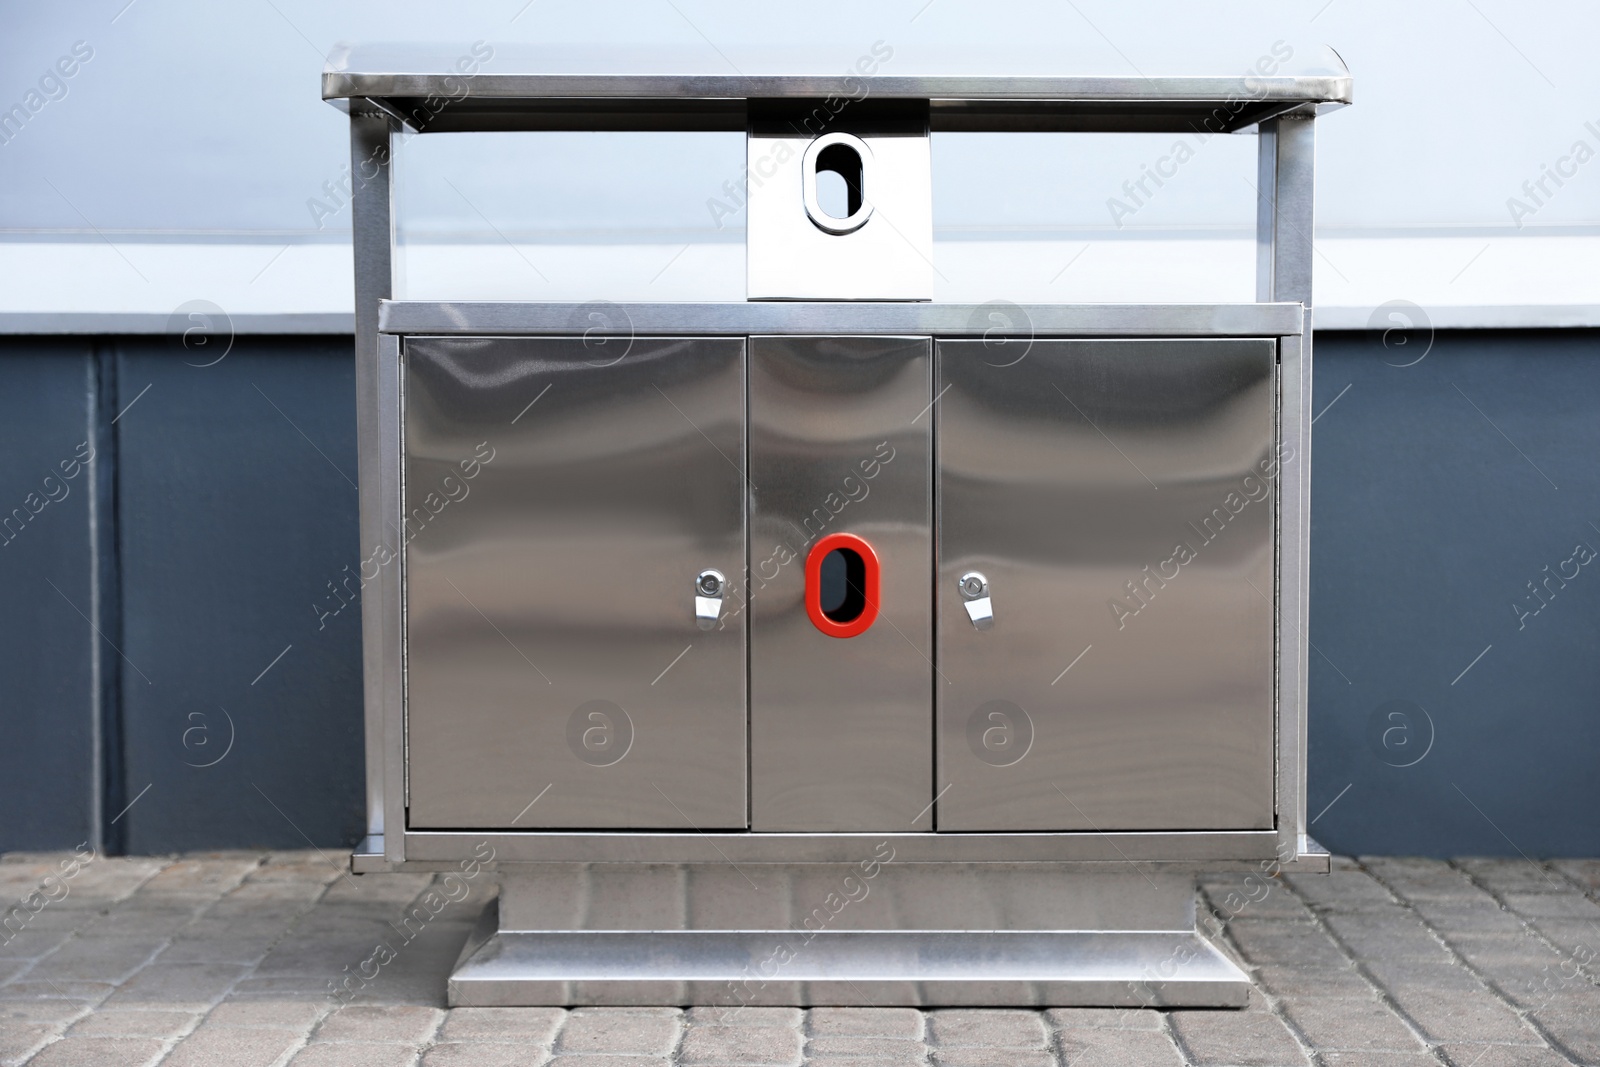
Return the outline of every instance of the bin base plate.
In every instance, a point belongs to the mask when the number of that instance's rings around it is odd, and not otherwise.
[[[1177,931],[751,931],[500,931],[498,901],[490,900],[449,981],[450,1006],[707,1006],[732,1012],[743,1006],[1018,1006],[1239,1007],[1248,1003],[1249,977],[1198,933]]]

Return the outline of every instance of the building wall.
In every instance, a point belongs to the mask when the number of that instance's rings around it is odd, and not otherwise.
[[[0,614],[0,722],[0,850],[68,847],[101,833],[109,847],[137,853],[240,847],[342,847],[355,842],[363,826],[359,614],[330,589],[358,559],[353,371],[349,338],[238,337],[222,359],[156,338],[0,339],[0,504],[20,509],[0,546],[0,581],[13,609]],[[1552,331],[1320,334],[1317,343],[1310,694],[1310,808],[1316,836],[1335,851],[1358,853],[1588,855],[1600,853],[1600,777],[1592,772],[1600,741],[1600,658],[1592,654],[1600,610],[1600,551],[1600,332]],[[65,476],[92,447],[95,461]]]
[[[221,361],[157,338],[46,342],[23,339],[0,341],[0,493],[17,505],[91,433],[100,440],[93,470],[109,490],[92,524],[86,471],[0,549],[0,586],[30,609],[3,614],[0,659],[10,740],[0,747],[0,849],[66,847],[103,833],[107,848],[137,853],[195,849],[337,845],[355,840],[363,825],[360,645],[357,607],[329,614],[329,588],[358,552],[353,363],[349,338],[238,338]],[[104,577],[97,602],[90,589],[97,564]]]

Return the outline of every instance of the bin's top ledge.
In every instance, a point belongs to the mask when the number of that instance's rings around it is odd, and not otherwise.
[[[479,42],[455,46],[339,45],[323,73],[322,97],[348,110],[351,105],[385,112],[412,129],[430,132],[481,130],[745,130],[753,109],[804,109],[807,102],[850,101],[845,111],[859,117],[925,107],[934,131],[1143,132],[1236,132],[1285,114],[1319,112],[1351,103],[1354,82],[1348,73],[1284,74],[1273,64],[1230,75],[1150,76],[1017,73],[1041,67],[1013,59],[993,64],[1007,73],[917,73],[928,65],[897,57],[883,41],[862,50],[860,59],[834,64],[775,50],[754,59],[741,53],[740,71],[720,59],[715,66],[658,52],[527,48]],[[973,71],[975,61],[967,58],[953,69]]]

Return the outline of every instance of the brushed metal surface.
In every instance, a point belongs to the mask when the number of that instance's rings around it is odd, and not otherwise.
[[[1310,485],[1312,422],[1311,344],[1309,336],[1280,339],[1279,433],[1285,457],[1280,481],[1278,590],[1277,601],[1278,648],[1277,685],[1279,746],[1278,751],[1278,799],[1280,850],[1304,852],[1308,851],[1307,788],[1307,666],[1309,621]]]
[[[1308,827],[1306,805],[1307,631],[1308,627],[1312,369],[1312,294],[1315,172],[1315,123],[1309,118],[1285,118],[1262,123],[1259,139],[1257,244],[1257,299],[1299,301],[1305,308],[1306,329],[1302,337],[1286,338],[1280,346],[1281,372],[1280,436],[1295,456],[1282,475],[1278,611],[1280,656],[1278,667],[1280,748],[1278,757],[1280,830],[1285,846],[1300,848]]]
[[[796,121],[763,121],[753,125],[747,138],[748,173],[759,177],[748,184],[746,243],[747,296],[751,300],[932,300],[933,290],[933,243],[931,153],[925,114],[911,119],[849,124],[820,138],[807,135],[820,132],[804,114]],[[807,187],[815,182],[816,144],[845,135],[859,147],[861,208],[851,219],[865,219],[848,232],[828,232],[813,219],[812,210],[828,219],[816,204],[808,204]]]
[[[1286,862],[1294,853],[1285,850],[1275,830],[1193,831],[1008,831],[952,833],[929,833],[931,804],[911,831],[813,833],[801,832],[709,833],[695,832],[517,830],[513,831],[408,831],[405,848],[406,862],[455,862],[472,857],[477,846],[488,845],[504,863],[549,862],[668,863],[678,862],[781,863],[850,862],[885,840],[905,862],[956,862],[979,863],[1059,862],[1091,865],[1174,864],[1189,870],[1220,869],[1231,863]]]
[[[1191,873],[1123,864],[1086,868],[1061,864],[983,864],[903,862],[901,852],[887,839],[873,837],[859,846],[857,860],[847,863],[730,864],[721,860],[684,864],[549,863],[500,865],[500,929],[510,931],[844,930],[867,931],[900,930],[949,931],[1046,930],[1193,931],[1196,919],[1194,879]]]
[[[858,335],[931,335],[944,337],[1125,336],[1141,337],[1188,336],[1272,337],[1299,334],[1303,328],[1303,307],[1297,303],[1251,304],[1187,304],[1039,305],[998,300],[983,304],[847,301],[624,303],[604,301],[594,303],[385,300],[380,307],[380,331],[407,334],[583,334],[587,336],[809,334]]]
[[[496,849],[496,867],[563,862],[670,863],[691,857],[740,865],[764,862],[848,862],[861,854],[865,837],[888,842],[905,863],[934,861],[1015,863],[1043,860],[1087,870],[1111,868],[1136,860],[1141,870],[1290,872],[1327,874],[1330,867],[1329,853],[1312,839],[1299,834],[1296,850],[1285,850],[1276,831],[1049,833],[1007,832],[991,833],[867,835],[742,834],[703,835],[627,832],[598,833],[540,832],[446,832],[408,831],[407,856],[401,863],[387,860],[382,837],[369,837],[351,853],[355,873],[386,871],[435,872],[453,870],[485,845]]]
[[[1274,826],[1274,713],[1275,344],[1267,340],[1035,341],[1030,345],[943,340],[939,345],[939,478],[940,554],[937,579],[939,779],[938,830],[1250,830]],[[970,569],[987,575],[995,622],[987,631],[970,625],[957,584]]]
[[[1250,979],[1232,961],[1193,930],[1078,930],[1057,928],[971,932],[934,930],[837,930],[819,926],[709,931],[517,931],[500,928],[500,901],[490,900],[464,946],[448,985],[450,1006],[696,1005],[710,1017],[733,1023],[744,1006],[1017,1006],[1240,1007],[1249,1002]]]
[[[815,107],[849,101],[852,115],[913,101],[927,102],[935,130],[1121,131],[1234,132],[1290,111],[1337,107],[1352,101],[1353,84],[1349,74],[1206,76],[1128,76],[984,73],[1017,65],[1013,54],[961,58],[966,75],[931,74],[902,66],[891,45],[879,40],[854,68],[833,74],[797,68],[793,51],[759,50],[743,58],[740,74],[676,56],[665,61],[659,51],[590,51],[496,44],[489,64],[463,77],[461,48],[384,44],[341,46],[329,55],[322,77],[322,97],[339,105],[362,98],[425,131],[576,129],[742,130],[750,112],[774,101],[808,101]]]
[[[398,487],[397,464],[384,462],[387,438],[399,432],[392,416],[385,418],[384,403],[393,382],[384,382],[378,328],[381,301],[392,296],[390,124],[386,117],[358,107],[350,113],[350,148],[353,167],[365,166],[364,180],[351,194],[352,240],[355,251],[355,298],[354,333],[361,555],[363,559],[388,541],[385,521],[391,513],[389,493]],[[395,778],[387,764],[386,732],[388,728],[386,689],[399,665],[393,654],[398,644],[398,568],[393,568],[361,596],[367,833],[383,834],[386,824],[385,799],[403,796],[403,780]]]
[[[696,627],[694,578],[706,568],[744,575],[743,342],[734,340],[408,339],[405,412],[408,731],[412,828],[745,828],[745,619],[735,614],[708,632]],[[466,479],[460,461],[477,457],[477,476]]]
[[[493,66],[471,76],[471,96],[531,102],[543,99],[587,102],[598,112],[606,99],[640,102],[662,99],[819,99],[860,96],[860,79],[855,73],[733,74],[711,69],[696,73],[681,56],[672,57],[677,70],[660,70],[660,56],[654,56],[656,71],[616,69],[616,49],[580,55],[565,47],[522,56],[501,46]],[[1172,102],[1225,103],[1248,99],[1279,102],[1349,102],[1354,80],[1347,74],[1261,75],[1168,76],[971,74],[967,75],[885,74],[871,78],[873,97],[953,101],[1046,100],[1163,104]],[[395,96],[460,95],[459,48],[375,43],[340,47],[331,54],[322,77],[324,99]]]
[[[931,802],[932,743],[931,524],[931,343],[927,338],[754,337],[749,340],[750,505],[751,813],[755,831],[909,831]],[[824,635],[811,623],[804,606],[804,555],[817,538],[836,532],[854,533],[873,545],[882,566],[879,618],[859,636],[841,639]]]

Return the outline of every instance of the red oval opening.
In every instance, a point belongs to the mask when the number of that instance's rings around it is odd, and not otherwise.
[[[835,533],[819,539],[806,557],[805,602],[808,616],[819,631],[831,637],[850,638],[865,632],[877,618],[880,593],[880,564],[875,552],[865,540],[853,534]]]

